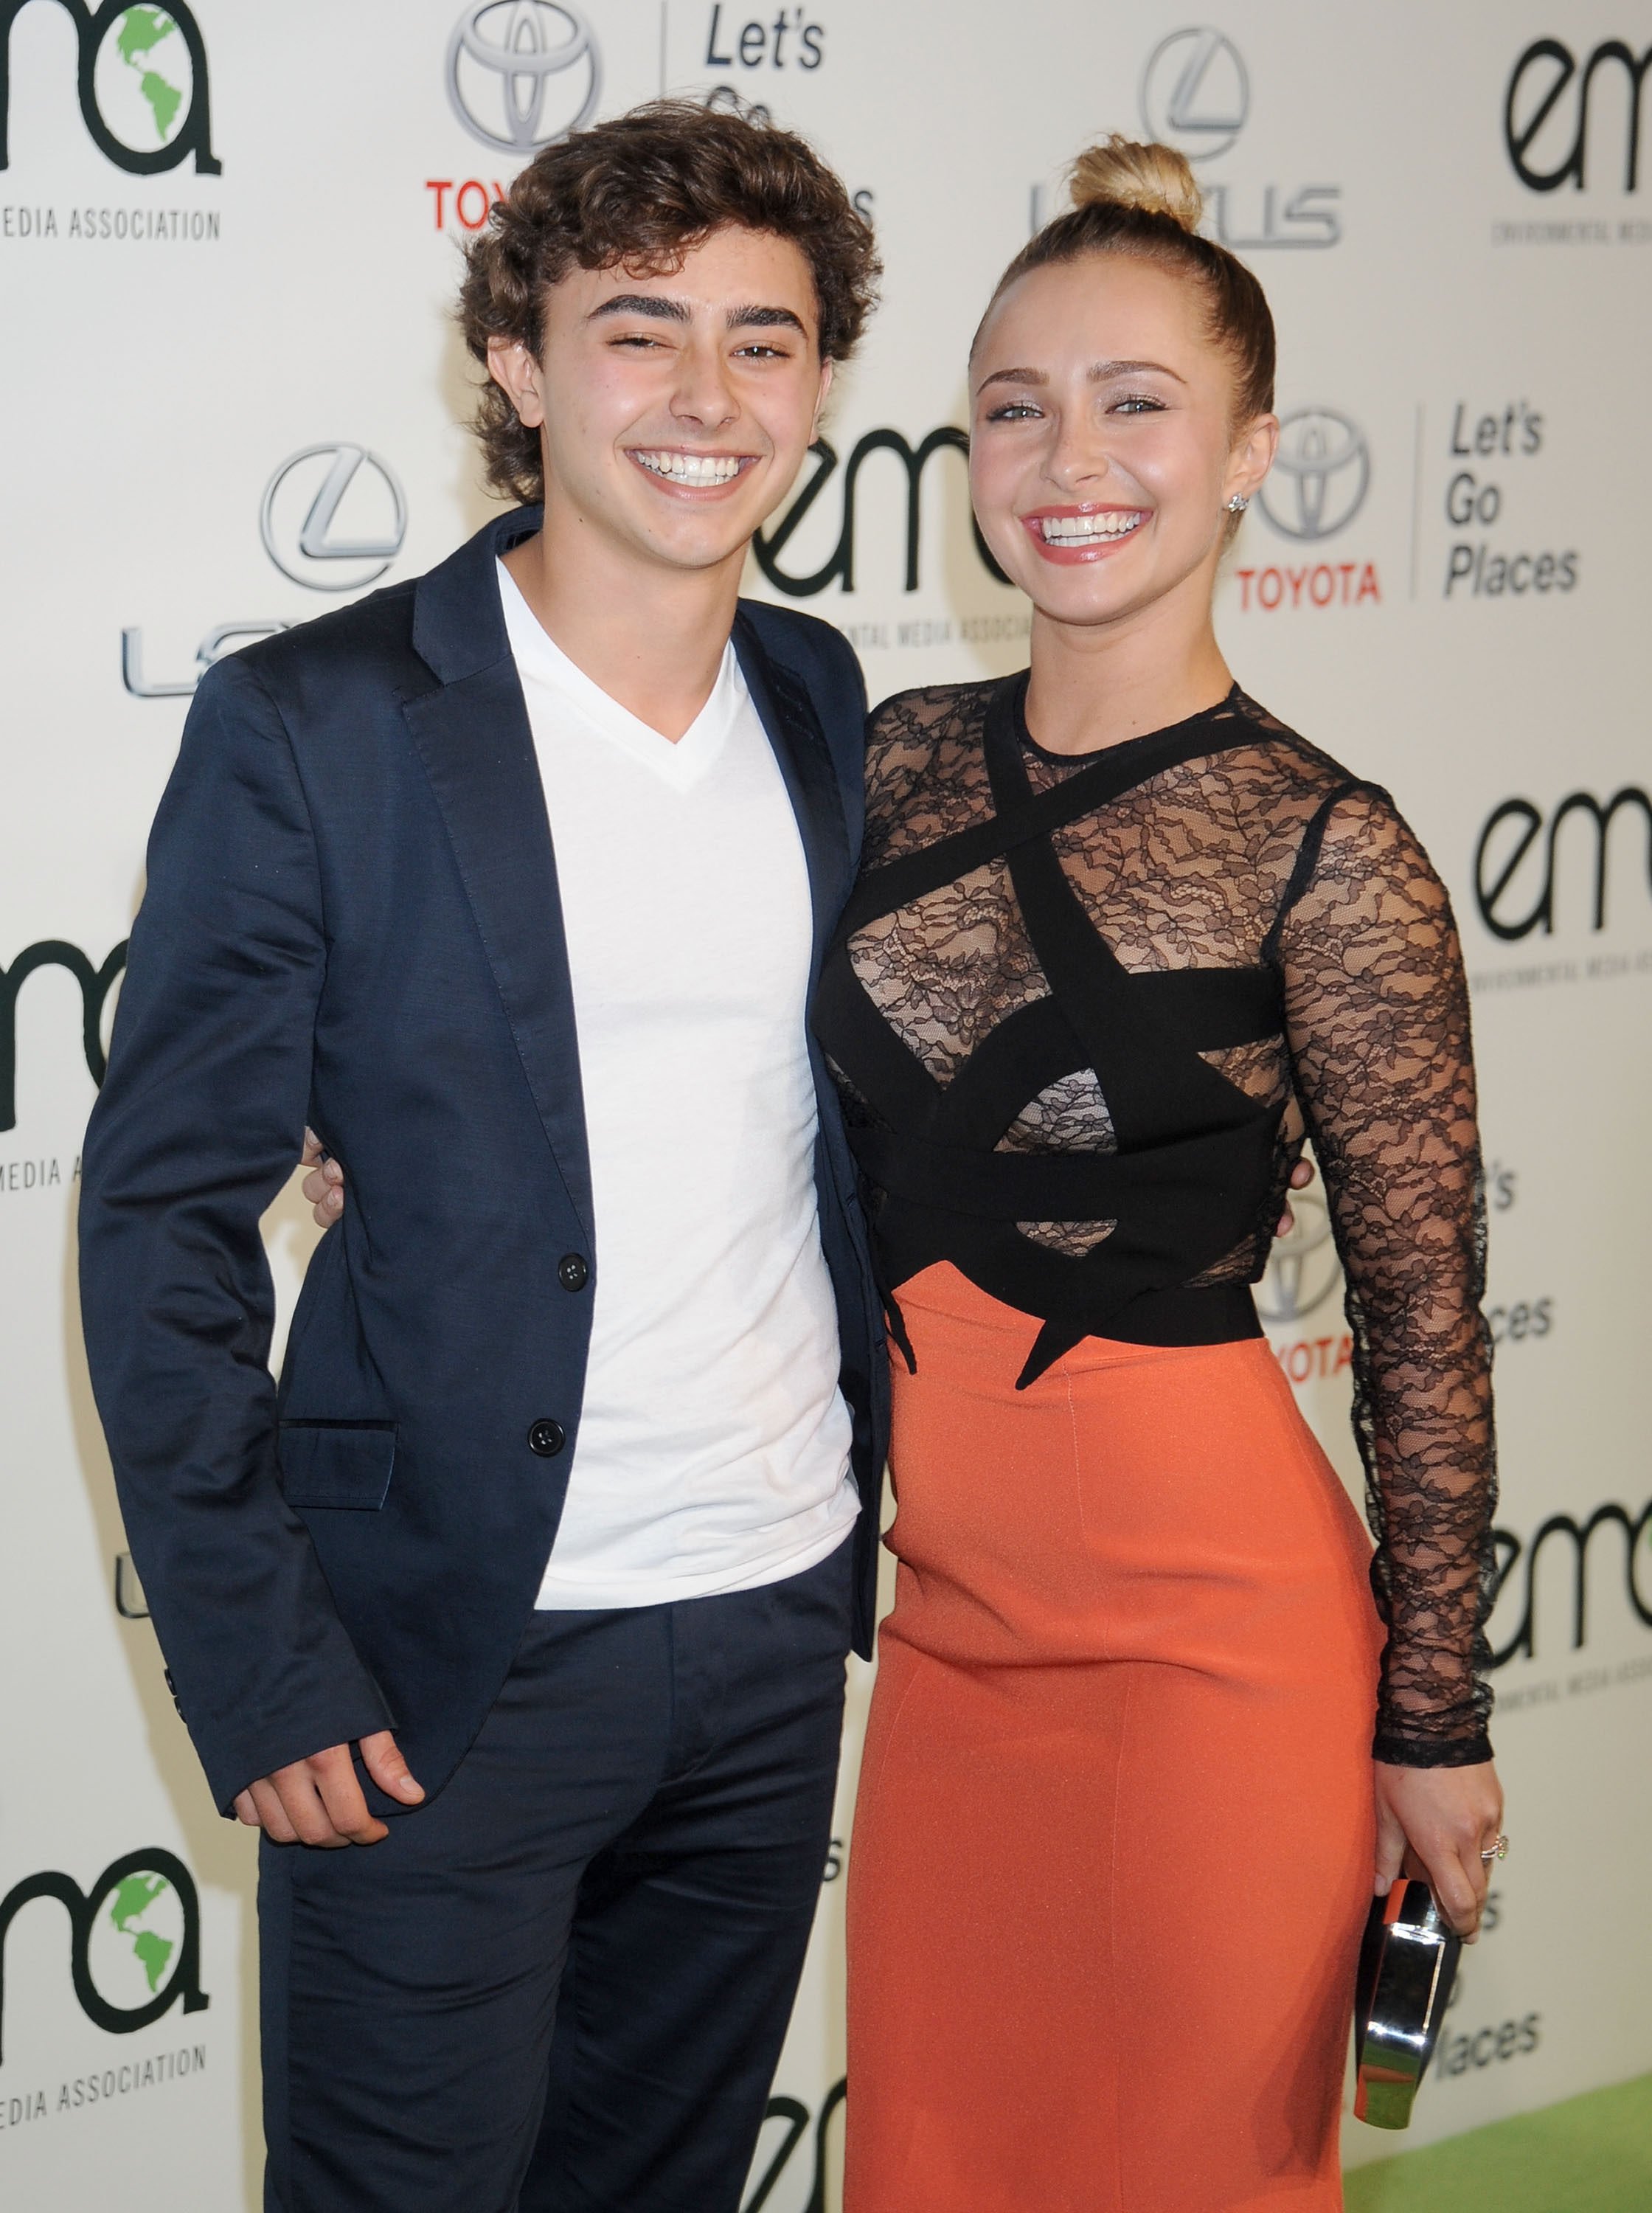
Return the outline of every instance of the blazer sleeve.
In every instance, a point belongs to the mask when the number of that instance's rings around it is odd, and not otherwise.
[[[391,1716],[339,1619],[306,1528],[284,1501],[277,1476],[275,1387],[269,1369],[274,1300],[259,1220],[293,1170],[308,1107],[314,1021],[326,960],[315,841],[292,749],[279,713],[253,671],[233,657],[209,671],[198,692],[149,845],[147,890],[132,934],[105,1082],[84,1143],[80,1219],[82,1310],[91,1375],[129,1537],[178,1701],[221,1810],[252,1780],[310,1753],[387,1726]]]

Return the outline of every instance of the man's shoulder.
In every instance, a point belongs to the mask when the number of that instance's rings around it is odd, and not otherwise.
[[[854,650],[842,633],[831,624],[798,611],[743,598],[738,610],[771,659],[789,671],[806,686],[818,708],[847,705],[863,717],[865,698],[863,678]]]
[[[251,686],[265,692],[279,706],[301,707],[310,701],[347,696],[359,704],[364,692],[378,689],[399,699],[432,683],[430,672],[414,650],[411,636],[416,580],[409,580],[253,642],[214,664],[202,682],[218,692]]]

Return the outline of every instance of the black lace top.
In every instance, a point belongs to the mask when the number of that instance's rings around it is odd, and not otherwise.
[[[907,1353],[895,1292],[922,1268],[945,1258],[982,1289],[1044,1322],[1021,1385],[1089,1333],[1151,1344],[1212,1343],[1258,1333],[1253,1300],[1304,1134],[1314,1139],[1344,1270],[1355,1369],[1355,1418],[1377,1545],[1372,1578],[1388,1634],[1375,1750],[1408,1765],[1463,1765],[1488,1758],[1484,1667],[1494,1479],[1488,1342],[1482,1316],[1484,1221],[1466,992],[1448,897],[1391,800],[1273,720],[1241,692],[1185,723],[1077,759],[1043,753],[1026,731],[1026,677],[899,694],[872,718],[864,869],[824,971],[817,1015],[867,1180],[894,1334]]]

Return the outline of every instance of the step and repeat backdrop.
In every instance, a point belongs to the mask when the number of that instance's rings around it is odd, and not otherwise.
[[[1652,1076],[1652,761],[1648,741],[1646,366],[1652,321],[1652,8],[1646,0],[1394,0],[1380,10],[1239,0],[1195,22],[1180,2],[840,0],[284,0],[283,5],[0,0],[0,541],[4,746],[0,827],[0,2195],[18,2213],[102,2203],[238,2213],[259,2203],[252,1838],[216,1818],[172,1704],[122,1533],[79,1347],[71,1235],[81,1135],[99,1076],[151,818],[199,672],[223,652],[435,563],[489,512],[465,430],[470,373],[448,320],[460,247],[538,145],[664,89],[759,107],[816,140],[880,229],[887,301],[793,498],[754,552],[750,588],[837,623],[862,651],[872,693],[1018,665],[1028,614],[975,551],[962,465],[965,347],[997,271],[1058,199],[1064,162],[1110,127],[1180,145],[1205,184],[1210,227],[1262,276],[1281,327],[1281,460],[1239,537],[1221,593],[1221,634],[1241,680],[1306,735],[1393,789],[1453,888],[1472,974],[1484,1099],[1503,1453],[1496,1725],[1514,1842],[1411,2131],[1423,2142],[1652,2068],[1652,1930],[1643,1908],[1652,1711],[1652,1357],[1646,1340],[1652,1186],[1643,1106]],[[748,2193],[748,2213],[826,2213],[837,2204],[842,2093],[841,1902],[868,1672],[856,1666],[844,1789],[809,1969]],[[1310,1195],[1262,1290],[1273,1350],[1349,1479],[1349,1342],[1323,1205]],[[270,1215],[271,1263],[288,1308],[316,1235],[294,1191]],[[1212,1881],[1266,1881],[1239,1837],[1211,1839]],[[1350,2121],[1350,2162],[1397,2148]]]

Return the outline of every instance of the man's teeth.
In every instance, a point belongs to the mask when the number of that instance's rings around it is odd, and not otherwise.
[[[699,455],[673,452],[638,452],[634,456],[644,468],[671,480],[694,486],[711,485],[727,482],[738,474],[742,465],[740,457]]]
[[[1078,516],[1046,516],[1040,518],[1040,530],[1046,543],[1065,545],[1084,545],[1119,539],[1133,531],[1145,517],[1141,511],[1113,511]]]

